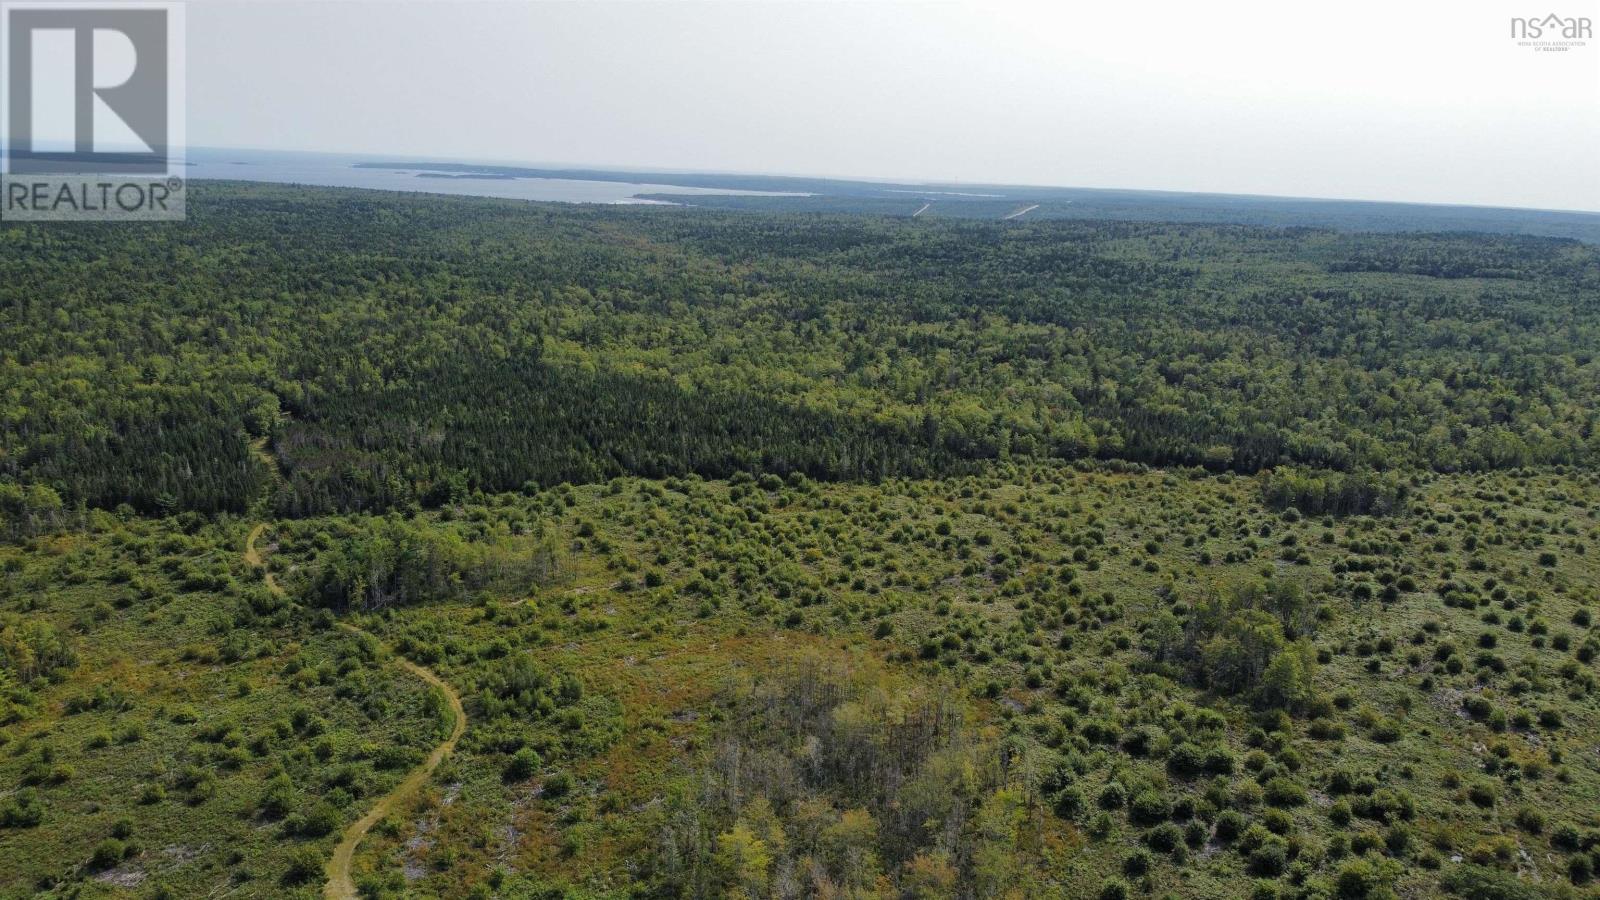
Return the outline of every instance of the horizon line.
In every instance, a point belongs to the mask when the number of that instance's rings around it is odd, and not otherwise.
[[[741,177],[782,178],[840,181],[871,185],[891,184],[896,186],[935,187],[948,186],[1145,193],[1184,196],[1241,198],[1263,200],[1418,206],[1595,216],[1600,216],[1600,209],[1560,208],[1451,201],[1435,201],[1235,192],[1215,190],[1180,190],[1167,188],[1111,187],[1058,184],[1037,184],[989,181],[911,179],[895,176],[840,175],[728,169],[703,169],[691,167],[651,167],[598,163],[552,162],[450,156],[446,154],[419,155],[404,153],[190,144],[186,150],[275,153],[353,157],[359,157],[368,162],[397,161],[425,161],[488,166],[517,166],[575,172],[584,170],[625,174],[656,175],[717,175]]]

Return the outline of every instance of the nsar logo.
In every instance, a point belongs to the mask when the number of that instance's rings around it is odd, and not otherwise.
[[[1586,46],[1586,42],[1593,37],[1592,19],[1585,17],[1564,17],[1553,13],[1543,17],[1513,17],[1510,21],[1510,35],[1518,44],[1538,51],[1555,52],[1567,51]]]

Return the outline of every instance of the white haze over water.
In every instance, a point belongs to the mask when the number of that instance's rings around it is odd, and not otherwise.
[[[1432,0],[1332,2],[934,3],[643,2],[194,2],[188,4],[189,141],[194,146],[264,148],[604,167],[872,177],[899,180],[1130,188],[1600,210],[1600,42],[1562,53],[1537,53],[1510,38],[1511,16],[1600,16],[1595,0]]]
[[[205,180],[237,180],[274,183],[490,197],[522,200],[614,204],[669,205],[692,201],[693,196],[740,194],[744,195],[801,196],[793,193],[692,187],[649,183],[546,178],[433,177],[442,174],[421,163],[408,169],[362,167],[358,163],[373,161],[361,155],[202,148],[191,148],[185,170],[187,178]],[[642,199],[639,194],[675,194],[673,201]]]

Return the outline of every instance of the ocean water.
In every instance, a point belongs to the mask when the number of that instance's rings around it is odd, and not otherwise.
[[[691,195],[761,194],[765,192],[660,185],[646,182],[607,182],[570,179],[462,177],[429,171],[420,160],[416,169],[357,168],[357,162],[393,162],[386,157],[247,150],[189,149],[186,168],[190,180],[234,180],[341,187],[558,202],[616,204],[643,204],[664,202],[638,198],[638,194],[661,193]]]

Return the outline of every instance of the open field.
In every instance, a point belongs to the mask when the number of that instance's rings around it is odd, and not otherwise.
[[[721,838],[750,831],[779,875],[804,894],[945,878],[977,893],[1078,896],[1119,878],[1136,890],[1229,898],[1264,884],[1321,884],[1368,865],[1375,883],[1427,895],[1450,873],[1510,871],[1553,892],[1586,860],[1600,799],[1594,671],[1599,489],[1593,477],[1540,473],[1422,478],[1399,512],[1383,517],[1301,517],[1264,507],[1260,479],[1018,466],[968,478],[834,487],[804,480],[634,481],[477,499],[387,526],[362,516],[277,522],[266,563],[296,597],[374,541],[495,551],[462,571],[498,574],[456,598],[345,612],[382,642],[429,666],[465,693],[473,726],[418,800],[385,818],[356,852],[357,883],[369,894],[574,889],[589,895],[736,887]],[[445,716],[419,682],[307,609],[217,635],[216,610],[244,611],[260,594],[220,545],[146,525],[142,545],[227,573],[225,587],[118,605],[117,565],[154,579],[102,534],[7,553],[9,606],[66,563],[96,574],[44,595],[13,621],[49,622],[85,659],[34,700],[37,714],[9,730],[4,765],[45,810],[41,824],[0,831],[13,883],[81,877],[92,890],[230,882],[242,893],[276,894],[298,850],[327,847],[260,809],[281,771],[295,784],[294,817],[332,813],[336,831],[438,738]],[[1217,659],[1185,660],[1183,619],[1249,585],[1294,586],[1300,604],[1255,624],[1281,636],[1287,620],[1313,650],[1306,683],[1286,685],[1288,714],[1215,685]],[[932,715],[941,721],[893,761],[876,729]],[[852,863],[801,837],[811,827],[844,829],[863,855]],[[123,818],[140,822],[115,866],[92,861]],[[791,729],[822,743],[807,756],[777,737]],[[905,821],[905,804],[930,801],[933,824]],[[153,771],[164,754],[194,762],[192,771]],[[232,837],[199,848],[181,838],[198,830]],[[827,770],[854,762],[895,782]],[[393,740],[400,765],[379,765]],[[141,725],[136,742],[114,729]],[[360,712],[381,702],[381,722]]]

